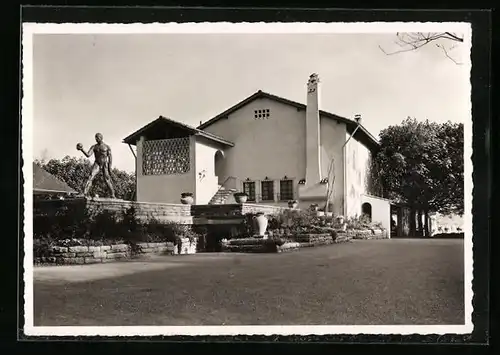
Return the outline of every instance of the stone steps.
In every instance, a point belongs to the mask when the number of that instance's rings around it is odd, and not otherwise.
[[[237,191],[233,189],[226,189],[223,187],[221,187],[209,202],[209,205],[214,205],[225,204],[229,197],[234,194]]]

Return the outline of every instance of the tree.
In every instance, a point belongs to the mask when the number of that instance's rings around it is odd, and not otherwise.
[[[90,175],[92,165],[90,161],[82,157],[78,158],[67,156],[61,160],[57,159],[52,159],[46,162],[39,160],[35,160],[36,163],[50,173],[66,183],[78,192],[83,193],[84,186],[87,179]],[[113,167],[112,172],[112,179],[115,190],[116,197],[120,199],[131,200],[134,198],[135,190],[135,174],[123,171]],[[90,192],[92,195],[107,196],[107,187],[101,173],[94,181],[92,188]]]
[[[420,122],[409,117],[399,125],[388,127],[380,133],[380,149],[372,161],[372,177],[374,184],[384,191],[384,196],[393,200],[410,205],[413,212],[425,214],[427,217],[430,212],[451,213],[463,214],[464,206],[464,191],[463,124],[449,122],[441,124],[433,123],[428,121]]]
[[[447,58],[448,58],[458,65],[463,63],[458,62],[453,58],[452,51],[456,48],[457,44],[464,42],[464,36],[460,34],[449,32],[428,33],[418,32],[416,33],[396,33],[397,40],[394,42],[398,45],[399,49],[391,52],[388,52],[380,46],[378,47],[387,55],[392,55],[404,52],[414,51],[425,46],[432,44],[441,49]]]

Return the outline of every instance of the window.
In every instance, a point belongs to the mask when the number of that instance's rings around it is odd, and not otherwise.
[[[281,180],[280,183],[280,200],[284,201],[287,200],[293,200],[294,196],[293,191],[293,180]]]
[[[255,201],[255,182],[244,182],[243,184],[244,194],[245,192],[248,196],[248,201]]]
[[[172,139],[152,140],[144,142],[142,157],[143,155],[142,169],[144,175],[164,175],[183,174],[190,171],[190,143],[189,138],[176,138]]]
[[[270,116],[270,109],[261,109],[259,110],[254,110],[254,118],[257,119],[268,119]]]
[[[262,201],[274,201],[274,182],[272,181],[262,181],[261,184]]]

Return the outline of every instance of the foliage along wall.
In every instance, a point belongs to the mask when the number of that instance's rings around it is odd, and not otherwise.
[[[78,192],[82,193],[84,188],[85,183],[91,173],[92,161],[82,157],[78,158],[67,156],[62,159],[52,159],[48,161],[34,161],[51,174],[63,181]],[[135,200],[135,189],[136,185],[135,178],[135,174],[113,168],[112,171],[112,179],[115,191],[115,194],[118,199],[131,200]],[[92,196],[96,194],[102,197],[108,196],[108,191],[102,173],[95,178],[91,192]]]

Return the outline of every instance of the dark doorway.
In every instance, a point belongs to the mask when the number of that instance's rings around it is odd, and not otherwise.
[[[218,178],[218,183],[221,184],[223,183],[224,176],[224,170],[225,159],[224,154],[221,150],[217,150],[214,157],[214,168],[215,174]]]
[[[204,251],[209,252],[221,252],[222,245],[221,243],[222,239],[229,239],[233,238],[238,235],[238,224],[217,224],[213,225],[207,225],[207,233],[205,239]]]
[[[369,220],[370,222],[372,219],[372,207],[370,203],[363,203],[362,206],[362,215],[367,217]]]

